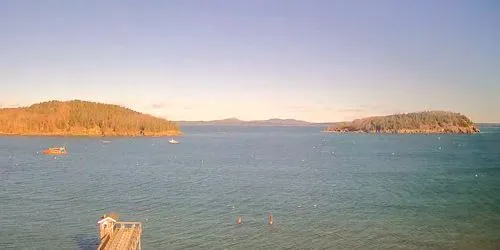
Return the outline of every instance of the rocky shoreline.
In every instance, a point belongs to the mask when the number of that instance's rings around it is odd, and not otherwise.
[[[376,131],[367,131],[357,130],[353,131],[336,129],[328,129],[323,131],[323,132],[330,133],[353,133],[376,134],[473,134],[480,133],[480,130],[476,128],[470,129],[458,128],[455,130],[444,130],[446,129],[438,130],[410,130],[406,129],[398,130]]]
[[[10,133],[0,132],[0,136],[41,136],[48,137],[52,136],[57,137],[164,137],[179,136],[183,134],[182,132],[178,131],[167,131],[160,133],[144,133],[143,135],[136,133],[103,133],[105,134],[99,133],[73,133],[69,132],[65,133],[35,133],[37,132],[29,133],[31,132],[25,133]]]

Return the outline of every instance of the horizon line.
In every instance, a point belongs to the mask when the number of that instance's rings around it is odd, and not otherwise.
[[[173,122],[181,123],[179,122],[214,122],[221,121],[230,120],[234,119],[240,122],[254,122],[259,121],[280,120],[292,120],[301,122],[305,122],[311,124],[329,124],[345,122],[350,122],[354,120],[335,121],[325,122],[314,122],[303,120],[291,118],[277,118],[275,117],[266,119],[248,120],[243,120],[238,118],[232,117],[228,118],[221,119],[207,120],[172,120],[166,119]],[[475,124],[500,124],[500,122],[472,122]],[[366,116],[368,117],[358,118],[356,119],[362,119],[371,117],[375,117],[373,116]],[[161,117],[159,117],[165,119],[167,118]]]
[[[353,121],[357,119],[362,119],[372,117],[380,117],[401,114],[415,113],[433,111],[446,111],[444,110],[435,110],[415,111],[388,113],[384,115],[370,115],[364,116],[350,120],[328,121],[312,121],[295,118],[282,118],[278,116],[274,116],[270,118],[266,118],[246,120],[238,118],[234,116],[230,116],[226,118],[213,119],[207,120],[188,120],[172,119],[165,115],[158,115],[153,112],[142,111],[143,109],[138,108],[134,108],[133,105],[122,103],[124,102],[109,101],[109,102],[98,100],[85,99],[77,98],[71,98],[51,99],[47,98],[49,99],[43,100],[34,101],[30,104],[23,104],[19,103],[11,104],[0,103],[0,109],[27,108],[35,104],[36,104],[54,101],[64,102],[77,101],[91,102],[103,104],[114,105],[133,110],[134,111],[164,119],[175,122],[210,122],[228,120],[234,119],[243,122],[266,121],[275,119],[280,120],[292,120],[301,122],[305,122],[311,124],[324,124],[344,122],[348,122]],[[488,122],[480,121],[475,122],[475,124],[500,124],[500,121],[490,121]],[[460,112],[448,111],[449,112],[464,114]],[[471,118],[466,115],[469,119]]]
[[[293,118],[287,118],[275,117],[260,119],[249,119],[251,120],[246,119],[242,119],[235,117],[229,117],[227,118],[218,119],[200,120],[174,120],[172,121],[179,122],[206,122],[223,121],[234,120],[232,121],[246,122],[265,121],[276,120],[280,120],[284,121],[289,120],[314,124],[317,123],[334,123],[330,121],[322,122],[316,122],[299,119]]]

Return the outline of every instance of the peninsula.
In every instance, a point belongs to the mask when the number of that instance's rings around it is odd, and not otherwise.
[[[342,122],[331,125],[326,129],[326,132],[353,132],[376,133],[418,134],[434,134],[445,133],[468,134],[479,133],[479,130],[470,119],[465,116],[458,113],[443,111],[427,111],[425,112],[420,112],[374,117],[370,117],[361,119],[357,119],[351,122]]]
[[[29,135],[52,136],[175,136],[181,133],[179,127],[176,123],[149,115],[140,113],[117,105],[107,104],[77,100],[71,101],[51,101],[34,104],[28,107],[12,108],[4,108],[0,109],[0,135]]]

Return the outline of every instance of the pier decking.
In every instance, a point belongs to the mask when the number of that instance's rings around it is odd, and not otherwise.
[[[133,250],[141,250],[141,245],[142,223],[138,222],[117,222],[112,216],[107,216],[98,222],[99,226],[100,238],[100,244],[97,249],[100,250],[122,249]]]

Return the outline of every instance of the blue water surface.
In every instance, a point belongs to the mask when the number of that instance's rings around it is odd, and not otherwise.
[[[178,138],[180,144],[169,144],[167,138],[0,137],[0,249],[95,249],[98,235],[97,220],[102,214],[112,211],[120,214],[120,220],[143,222],[142,249],[480,249],[500,249],[500,128],[485,128],[483,133],[475,135],[383,135],[322,133],[318,127],[275,127],[193,126],[183,128],[185,135]],[[62,144],[69,150],[69,155],[54,157],[37,153],[45,148]],[[267,226],[267,212],[274,214],[274,225]],[[243,216],[243,225],[235,224],[237,216]],[[100,140],[111,140],[107,145]]]

